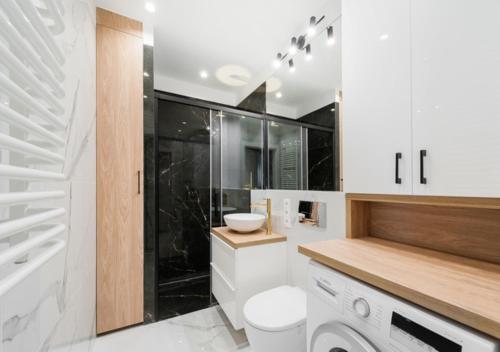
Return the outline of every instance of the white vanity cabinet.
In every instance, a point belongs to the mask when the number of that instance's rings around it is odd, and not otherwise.
[[[396,194],[401,193],[411,193],[411,150],[410,77],[411,69],[409,59],[410,55],[409,0],[349,0],[342,3],[343,18],[342,23],[342,77],[344,104],[343,134],[344,138],[344,188],[347,192]],[[396,175],[396,156],[399,164],[399,175]],[[396,182],[396,176],[402,181]]]
[[[351,193],[410,194],[454,196],[500,197],[500,191],[500,23],[500,2],[495,0],[462,1],[446,0],[349,0],[343,2],[343,71],[342,76],[344,88],[344,190]],[[400,183],[396,181],[396,155],[399,151],[402,155],[398,162]]]
[[[271,243],[253,244],[239,248],[235,248],[224,241],[216,235],[211,234],[211,254],[212,292],[236,331],[244,327],[243,307],[247,300],[255,294],[286,284],[286,242],[282,241]],[[237,236],[253,236],[241,234]]]

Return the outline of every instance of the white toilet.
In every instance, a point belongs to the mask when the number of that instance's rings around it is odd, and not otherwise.
[[[307,351],[306,344],[306,292],[298,287],[285,286],[281,286],[276,288],[260,293],[250,298],[246,303],[243,310],[245,322],[245,330],[251,347],[253,352],[303,352]]]

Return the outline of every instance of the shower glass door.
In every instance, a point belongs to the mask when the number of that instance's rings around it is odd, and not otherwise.
[[[224,111],[212,111],[212,222],[213,227],[224,226],[223,218],[224,214],[250,212],[250,193],[252,189],[262,189],[264,184],[264,147],[263,120],[243,114]]]
[[[268,141],[268,151],[269,189],[280,189],[299,190],[303,188],[302,183],[303,168],[302,157],[302,126],[273,121],[267,121]]]

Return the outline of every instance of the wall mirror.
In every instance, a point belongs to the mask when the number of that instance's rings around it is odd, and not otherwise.
[[[341,82],[341,30],[340,7],[338,2],[332,1],[323,11],[309,20],[315,24],[312,31],[308,28],[292,37],[289,51],[277,53],[273,68],[269,72],[264,82],[260,85],[240,103],[240,107],[257,112],[264,111],[266,116],[265,133],[267,140],[263,162],[267,163],[263,169],[268,174],[264,176],[264,189],[277,189],[337,191],[341,190],[340,130]]]

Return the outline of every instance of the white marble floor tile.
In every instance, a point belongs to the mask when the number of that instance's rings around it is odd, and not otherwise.
[[[201,352],[251,352],[244,331],[234,331],[220,308],[216,306],[156,323],[132,328],[100,337],[96,339],[93,352]]]

